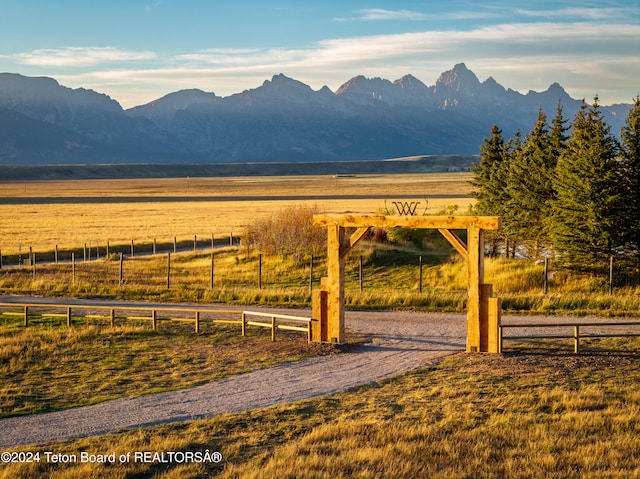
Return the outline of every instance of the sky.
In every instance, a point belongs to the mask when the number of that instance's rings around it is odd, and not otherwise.
[[[110,96],[126,108],[144,104],[177,90],[195,88],[225,96],[256,87],[280,72],[317,90],[326,85],[334,91],[355,75],[395,80],[410,73],[428,85],[433,85],[441,73],[462,62],[483,81],[492,76],[499,84],[526,94],[529,90],[543,91],[556,81],[574,98],[591,100],[598,94],[601,104],[630,103],[640,92],[640,0],[552,1],[497,0],[485,2],[461,0],[416,1],[406,0],[323,0],[319,1],[289,0],[265,1],[247,0],[0,0],[0,72],[19,73],[28,76],[48,76],[71,88],[88,88]]]

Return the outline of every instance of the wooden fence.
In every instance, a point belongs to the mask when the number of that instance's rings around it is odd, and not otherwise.
[[[158,241],[156,237],[149,241],[142,241],[130,240],[130,242],[113,244],[108,240],[102,244],[96,241],[85,244],[81,247],[63,249],[57,244],[47,251],[34,251],[33,247],[24,247],[19,244],[18,251],[14,251],[10,254],[4,253],[0,248],[0,268],[14,266],[32,266],[37,263],[41,264],[70,262],[74,260],[78,262],[86,262],[98,260],[121,254],[131,257],[146,255],[153,255],[170,253],[207,251],[226,246],[237,246],[241,243],[239,236],[229,233],[229,235],[211,235],[211,237],[194,235],[188,239],[180,238],[174,236],[172,240],[164,241]]]
[[[30,326],[30,320],[37,317],[43,319],[63,319],[68,327],[73,326],[74,319],[83,318],[87,320],[105,321],[115,328],[117,320],[127,320],[148,321],[151,325],[153,330],[157,330],[160,322],[165,321],[193,322],[196,334],[200,332],[201,322],[236,324],[241,327],[241,334],[245,337],[247,326],[269,327],[272,331],[271,338],[275,342],[277,330],[301,331],[306,333],[309,342],[311,338],[312,318],[262,312],[219,309],[200,307],[189,308],[153,306],[106,306],[83,304],[0,303],[0,318],[15,317],[22,318],[24,327]],[[247,320],[252,316],[271,318],[269,322]]]
[[[576,354],[580,352],[580,340],[594,338],[617,337],[636,337],[640,336],[640,321],[628,321],[565,321],[556,323],[540,322],[499,324],[499,343],[498,352],[502,354],[504,341],[559,339],[573,339],[574,351]],[[519,334],[504,336],[505,329],[519,329],[536,329],[541,330],[534,334]],[[555,334],[548,334],[547,329],[560,330],[565,329]]]
[[[272,337],[272,341],[276,341],[276,332],[278,329],[285,330],[306,332],[308,342],[311,341],[313,319],[295,316],[259,312],[243,311],[242,314],[242,335],[245,336],[245,330],[247,325],[251,325],[261,327],[266,327],[271,329]],[[271,322],[259,321],[251,321],[247,319],[249,316],[253,316],[270,318]],[[303,324],[306,326],[299,326],[293,325],[290,323],[299,324]]]

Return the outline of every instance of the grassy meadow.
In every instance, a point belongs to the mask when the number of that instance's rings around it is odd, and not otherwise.
[[[38,258],[51,258],[56,245],[60,248],[61,265],[39,265],[35,274],[30,268],[0,270],[0,291],[11,294],[40,294],[56,296],[97,297],[146,300],[221,302],[296,306],[309,304],[309,265],[264,257],[262,290],[257,287],[258,252],[237,248],[216,250],[215,287],[210,289],[210,256],[182,253],[173,257],[171,289],[166,289],[166,258],[126,258],[123,285],[119,281],[119,265],[115,258],[77,265],[75,281],[68,261],[74,248],[77,261],[83,258],[82,246],[87,245],[89,255],[105,254],[107,242],[113,250],[128,252],[132,239],[138,248],[149,250],[155,237],[160,251],[172,250],[174,237],[185,248],[196,238],[205,243],[214,235],[221,244],[231,235],[239,238],[249,224],[292,205],[311,206],[324,213],[378,213],[393,208],[394,195],[421,202],[417,209],[422,213],[428,196],[427,214],[456,210],[465,213],[471,202],[468,172],[444,174],[282,177],[197,178],[16,182],[0,183],[0,251],[6,259],[17,259],[19,244],[23,259],[31,247]],[[405,308],[456,311],[465,311],[466,270],[458,257],[437,232],[431,232],[419,247],[362,244],[347,259],[347,305],[354,308]],[[503,300],[505,310],[518,312],[622,315],[640,313],[638,287],[619,288],[609,296],[606,278],[555,271],[549,294],[542,294],[543,268],[528,261],[486,259],[486,280]],[[364,255],[364,285],[360,293],[357,260]],[[318,256],[313,277],[317,283],[323,274],[323,258]],[[418,256],[424,258],[423,291],[419,292]]]
[[[0,382],[0,418],[51,411],[93,404],[113,399],[186,388],[210,382],[220,378],[311,356],[335,352],[338,347],[324,344],[308,344],[305,335],[281,333],[277,342],[271,342],[269,332],[249,328],[247,336],[240,336],[240,325],[204,324],[200,334],[194,334],[191,326],[173,323],[165,324],[157,331],[151,330],[148,324],[127,324],[111,328],[94,324],[76,325],[70,328],[42,324],[26,329],[17,324],[0,326],[0,375],[7,380]]]
[[[309,307],[311,303],[310,283],[311,277],[310,256],[299,261],[278,256],[263,256],[261,262],[257,251],[236,246],[215,249],[214,261],[214,283],[211,289],[211,252],[171,254],[170,270],[166,254],[126,258],[122,265],[122,285],[120,281],[120,263],[118,257],[76,263],[75,268],[70,262],[0,270],[0,291],[6,294],[32,294],[56,297],[97,298],[124,300],[268,305],[282,307]],[[467,274],[465,262],[435,235],[430,249],[362,242],[347,256],[345,274],[346,306],[353,309],[407,309],[429,311],[466,312]],[[543,290],[544,267],[529,261],[493,258],[485,258],[485,281],[493,285],[494,293],[503,299],[503,310],[507,313],[624,316],[640,314],[640,286],[617,287],[610,296],[607,276],[558,272],[550,282],[547,295]],[[315,256],[313,264],[313,286],[319,288],[320,278],[326,275],[326,260],[324,256]],[[423,259],[421,292],[419,257]],[[360,284],[360,257],[362,257],[362,291]],[[167,288],[167,275],[171,282]]]
[[[638,463],[640,398],[638,339],[609,340],[591,346],[591,354],[578,356],[557,351],[551,355],[530,349],[517,354],[493,355],[454,354],[440,364],[359,389],[310,400],[182,424],[161,426],[16,450],[70,454],[124,454],[134,451],[161,451],[221,452],[223,459],[218,463],[161,463],[53,464],[49,463],[7,464],[0,471],[0,478],[50,477],[55,478],[129,478],[136,477],[181,478],[213,477],[228,478],[462,478],[630,478],[640,476]]]
[[[455,354],[437,365],[353,390],[316,399],[181,424],[159,426],[14,450],[36,453],[89,454],[125,454],[135,451],[218,451],[224,459],[218,463],[0,463],[0,478],[125,478],[142,477],[175,478],[217,477],[224,478],[603,478],[639,477],[640,338],[587,340],[580,356],[569,353],[567,345],[526,343],[503,355]],[[0,183],[0,250],[7,255],[17,254],[17,245],[39,252],[98,245],[159,241],[240,233],[246,225],[292,204],[315,205],[322,212],[380,213],[387,196],[403,194],[415,201],[424,201],[420,195],[447,195],[429,200],[428,213],[468,209],[469,174],[367,176],[363,177],[211,178],[29,182]],[[62,409],[132,395],[193,386],[227,375],[313,355],[344,353],[337,345],[309,345],[301,334],[282,335],[274,344],[264,330],[242,338],[234,326],[206,325],[198,336],[190,324],[166,324],[158,331],[133,323],[112,328],[88,324],[69,328],[42,321],[25,330],[18,322],[2,318],[0,330],[0,417]],[[119,261],[115,256],[87,262],[53,264],[0,269],[0,293],[184,302],[258,304],[298,307],[310,305],[310,263],[270,256],[262,258],[263,288],[258,287],[258,252],[236,245],[215,250],[215,285],[211,288],[211,252],[172,254],[171,287],[167,288],[167,255],[127,258],[123,263],[123,283],[119,282]],[[346,301],[349,308],[464,311],[466,307],[466,267],[438,233],[425,235],[420,245],[361,242],[346,260]],[[508,312],[561,314],[640,315],[640,288],[618,288],[612,296],[603,278],[554,271],[549,294],[542,293],[543,267],[528,261],[486,258],[485,275]],[[327,271],[323,256],[314,259],[314,286]],[[423,258],[422,293],[419,289],[418,256]],[[359,256],[363,256],[363,287],[360,291]]]
[[[207,238],[238,234],[255,219],[267,216],[290,205],[314,205],[323,213],[361,212],[374,213],[384,210],[386,197],[406,195],[421,203],[420,212],[426,207],[424,197],[448,195],[452,197],[428,199],[428,211],[432,213],[454,205],[464,212],[473,200],[467,196],[470,190],[467,173],[417,175],[368,175],[353,177],[312,176],[308,177],[259,177],[119,180],[95,180],[20,182],[0,182],[0,249],[5,255],[16,254],[20,244],[23,252],[31,247],[36,251],[52,251],[57,244],[61,249],[79,247],[85,244],[105,248],[107,242],[118,243],[165,241],[198,237]],[[392,199],[388,199],[387,207],[393,210]],[[343,198],[347,194],[358,198]]]

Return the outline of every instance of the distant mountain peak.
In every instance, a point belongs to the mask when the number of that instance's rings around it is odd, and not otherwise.
[[[82,89],[70,89],[49,78],[30,78],[15,74],[0,74],[0,164],[58,162],[146,162],[155,163],[167,161],[224,162],[301,161],[369,159],[444,153],[476,154],[479,146],[492,125],[499,124],[505,136],[532,127],[541,108],[551,114],[561,102],[566,117],[570,118],[580,107],[581,101],[572,99],[558,83],[552,83],[546,91],[523,94],[503,87],[491,76],[482,82],[462,62],[440,75],[434,86],[428,87],[410,73],[392,82],[378,77],[354,76],[334,93],[326,86],[317,91],[305,84],[280,73],[253,89],[222,98],[198,89],[181,90],[144,105],[125,111],[106,95]],[[614,131],[619,131],[629,107],[622,105],[614,109],[602,108]],[[67,145],[82,145],[70,151]]]
[[[280,73],[281,74],[274,75],[271,80],[264,80],[262,87],[266,88],[287,89],[293,89],[301,91],[306,91],[310,92],[313,91],[309,86],[299,81]]]
[[[406,89],[427,88],[425,84],[414,76],[410,74],[408,74],[396,80],[392,83]]]
[[[459,63],[451,70],[442,73],[436,82],[435,87],[436,91],[441,90],[452,91],[450,92],[473,94],[481,84],[477,77],[472,71],[468,69],[464,63]]]
[[[555,82],[548,87],[547,92],[557,95],[556,94],[562,97],[567,97],[569,96],[565,89],[559,84],[559,83]]]
[[[126,110],[127,114],[133,117],[138,116],[142,116],[162,124],[167,121],[171,121],[177,112],[188,108],[195,105],[210,104],[214,104],[219,98],[212,92],[208,92],[198,89],[185,89],[170,93],[161,98],[144,105],[139,106]]]

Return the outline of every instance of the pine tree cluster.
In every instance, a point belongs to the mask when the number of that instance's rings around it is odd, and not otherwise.
[[[516,251],[531,258],[554,257],[566,264],[582,266],[600,264],[612,255],[633,258],[636,266],[640,268],[640,96],[637,96],[629,112],[618,141],[603,118],[596,97],[592,107],[584,103],[571,124],[563,117],[562,106],[558,105],[556,116],[549,125],[545,112],[541,111],[533,128],[523,139],[519,132],[506,142],[498,125],[492,127],[490,138],[485,138],[480,148],[480,161],[472,166],[474,194],[477,200],[475,208],[477,214],[501,216],[504,226],[493,242],[493,253],[514,256]]]

